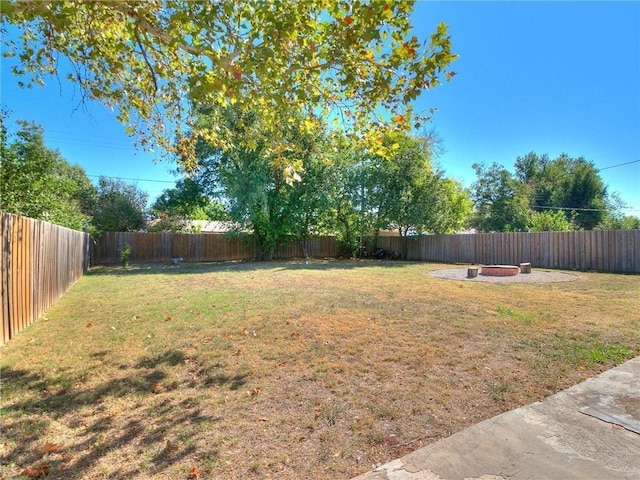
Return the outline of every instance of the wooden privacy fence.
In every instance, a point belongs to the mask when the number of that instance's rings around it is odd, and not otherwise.
[[[407,237],[406,242],[406,259],[411,260],[450,263],[495,264],[517,265],[521,263],[531,263],[532,267],[587,271],[590,270],[615,273],[640,273],[640,230],[614,231],[595,231],[520,233],[505,233],[454,235],[434,235],[418,237]],[[377,246],[390,251],[403,252],[403,239],[399,237],[378,237]]]
[[[120,262],[120,251],[128,244],[131,248],[130,261],[135,262],[170,262],[172,258],[181,257],[190,262],[231,261],[255,259],[259,253],[251,241],[251,237],[245,238],[220,234],[139,233],[125,232],[108,232],[96,240],[93,252],[92,264],[108,264]],[[279,247],[274,254],[274,258],[287,259],[305,257],[305,252],[312,257],[336,257],[338,253],[337,243],[334,237],[315,237],[302,240],[294,240],[290,244]]]
[[[90,239],[88,234],[72,230],[49,223],[7,213],[0,212],[0,236],[2,243],[1,298],[3,307],[0,311],[1,333],[0,341],[4,343],[15,336],[18,332],[36,320],[83,275],[89,266],[89,253]]]
[[[625,231],[598,231],[478,234],[464,235],[434,235],[403,238],[397,237],[379,237],[368,242],[370,250],[375,246],[391,251],[404,252],[402,241],[406,241],[406,260],[446,263],[506,264],[532,263],[532,267],[619,273],[640,273],[640,230]],[[97,240],[94,250],[93,264],[120,262],[119,251],[126,245],[131,245],[131,261],[170,262],[173,257],[182,257],[187,261],[197,262],[247,260],[256,258],[258,251],[244,239],[218,234],[190,234],[110,232]],[[302,241],[296,241],[275,251],[275,258],[286,259],[303,257],[305,249],[310,257],[330,258],[338,256],[338,246],[335,237],[315,237],[304,240],[305,248]]]
[[[1,333],[0,342],[4,343],[39,317],[87,271],[91,249],[94,264],[120,262],[120,250],[126,245],[131,246],[131,261],[156,262],[169,262],[176,257],[195,262],[245,260],[257,257],[257,249],[244,239],[220,234],[193,234],[109,232],[96,241],[92,250],[89,235],[45,222],[0,212],[0,236],[2,244],[1,294],[2,306],[0,313]],[[507,264],[531,263],[534,268],[551,268],[619,273],[640,273],[640,230],[625,231],[599,231],[441,235],[402,238],[398,237],[379,237],[370,241],[369,246],[381,247],[388,251],[406,252],[406,260],[446,263]],[[306,256],[328,258],[338,256],[338,245],[335,237],[314,237],[281,247],[275,253],[275,258],[288,259]]]

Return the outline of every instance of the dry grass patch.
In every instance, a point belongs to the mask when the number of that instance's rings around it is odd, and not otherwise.
[[[458,282],[431,277],[426,272],[444,266],[395,262],[333,262],[300,263],[179,265],[92,269],[46,316],[2,348],[2,458],[0,477],[16,479],[47,472],[47,478],[73,479],[224,478],[348,478],[501,412],[539,400],[640,353],[640,286],[639,277],[580,273],[580,281],[554,284],[501,284]]]

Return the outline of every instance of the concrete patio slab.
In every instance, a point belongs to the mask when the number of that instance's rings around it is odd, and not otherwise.
[[[356,480],[529,480],[537,479],[588,480],[622,479],[640,480],[640,403],[640,356],[544,400],[491,418],[358,477]]]

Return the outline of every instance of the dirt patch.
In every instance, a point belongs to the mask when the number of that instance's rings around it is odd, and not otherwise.
[[[533,269],[531,273],[527,274],[519,274],[515,276],[491,276],[479,274],[476,278],[467,278],[467,267],[463,268],[457,268],[438,270],[429,272],[430,275],[439,278],[472,282],[512,283],[546,283],[569,282],[580,280],[580,276],[576,274],[571,274],[554,271]]]

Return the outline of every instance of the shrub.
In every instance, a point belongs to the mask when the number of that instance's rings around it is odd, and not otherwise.
[[[125,245],[120,251],[120,257],[122,264],[124,268],[128,267],[131,253],[131,246],[127,244],[125,244]]]

